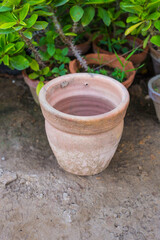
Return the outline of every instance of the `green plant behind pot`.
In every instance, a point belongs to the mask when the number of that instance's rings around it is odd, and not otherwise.
[[[158,47],[160,47],[160,0],[134,0],[136,1],[129,0],[127,1],[123,0],[120,5],[122,9],[128,13],[129,15],[126,21],[129,25],[129,26],[125,33],[127,35],[131,33],[133,35],[140,35],[140,34],[145,37],[143,44],[144,49],[149,41]]]

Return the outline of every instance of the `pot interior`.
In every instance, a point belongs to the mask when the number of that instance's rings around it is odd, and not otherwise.
[[[71,96],[61,100],[62,101],[57,102],[53,107],[57,110],[67,114],[78,116],[93,116],[106,113],[114,109],[115,107],[115,105],[110,101],[101,97],[97,97],[93,95],[88,95],[90,96],[84,95],[78,95],[76,96]]]
[[[76,116],[82,116],[86,117],[99,115],[104,114],[110,112],[119,106],[119,104],[123,101],[124,95],[123,91],[124,91],[116,81],[104,76],[95,74],[86,74],[80,73],[82,74],[72,74],[62,78],[61,76],[55,83],[53,79],[53,84],[47,89],[46,99],[49,105],[60,112],[71,115]],[[68,81],[64,81],[65,78]]]

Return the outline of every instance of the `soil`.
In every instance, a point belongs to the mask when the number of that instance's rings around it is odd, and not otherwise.
[[[160,126],[157,120],[152,101],[146,97],[145,87],[147,78],[140,84],[133,85],[130,89],[131,97],[131,102],[125,120],[125,124],[123,136],[117,151],[109,166],[105,171],[98,175],[89,177],[80,177],[72,175],[62,170],[58,165],[49,146],[44,129],[44,120],[39,107],[35,104],[27,87],[21,77],[16,76],[11,78],[0,77],[0,144],[0,240],[107,240],[160,240],[160,194],[159,190],[160,182],[160,147]]]

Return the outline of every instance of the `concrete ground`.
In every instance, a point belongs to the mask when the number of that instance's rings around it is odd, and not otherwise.
[[[160,126],[156,118],[152,102],[144,97],[147,93],[145,90],[146,84],[144,80],[140,85],[135,85],[130,89],[131,95],[131,102],[125,120],[125,124],[124,133],[118,149],[108,168],[100,174],[92,177],[81,177],[75,176],[63,171],[58,165],[49,146],[45,133],[44,126],[44,120],[39,107],[35,104],[27,87],[20,77],[11,78],[5,76],[0,78],[0,191],[0,240],[119,240],[160,240],[160,130]]]

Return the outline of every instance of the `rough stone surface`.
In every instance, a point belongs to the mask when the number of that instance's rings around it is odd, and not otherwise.
[[[29,92],[22,79],[16,77],[14,85],[11,78],[6,77],[0,79],[0,178],[5,176],[6,172],[14,174],[18,177],[0,189],[0,240],[106,240],[160,240],[160,194],[159,190],[160,182],[160,126],[157,121],[152,102],[144,97],[147,93],[139,95],[133,93],[134,89],[132,89],[131,103],[125,121],[125,127],[123,136],[117,151],[109,166],[105,171],[98,175],[90,177],[78,177],[65,172],[59,167],[48,144],[44,129],[44,120],[39,108],[34,102]],[[5,161],[1,159],[5,156]]]

